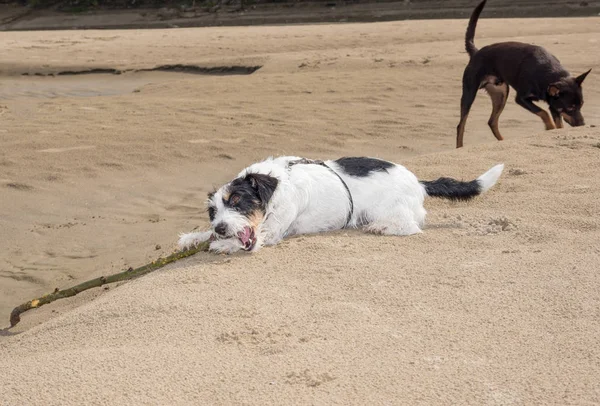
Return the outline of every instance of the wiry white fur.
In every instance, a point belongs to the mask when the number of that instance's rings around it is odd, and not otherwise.
[[[187,248],[198,245],[200,243],[209,240],[212,234],[212,231],[205,231],[201,232],[183,233],[179,234],[179,239],[178,244],[180,248]]]
[[[210,246],[210,250],[214,252],[221,253],[232,253],[242,249],[244,247],[239,240],[235,238],[230,238],[226,239],[222,239],[211,242]]]
[[[212,199],[209,199],[208,206],[212,206],[216,209],[213,224],[226,223],[232,234],[236,234],[244,228],[244,226],[249,225],[248,219],[238,212],[225,206],[223,202],[223,196],[227,188],[223,187],[216,191]]]
[[[254,252],[264,245],[275,245],[287,236],[337,230],[345,227],[350,207],[347,191],[339,178],[326,167],[313,164],[298,164],[290,167],[289,163],[302,158],[290,156],[269,159],[252,165],[240,172],[239,177],[243,177],[248,173],[266,174],[277,178],[279,183],[267,206],[265,219],[256,231],[257,241]],[[325,161],[328,166],[343,178],[351,192],[354,205],[353,214],[347,228],[361,228],[369,232],[391,235],[409,235],[421,232],[427,214],[422,204],[427,194],[415,175],[404,167],[396,164],[386,171],[374,172],[364,177],[349,176],[335,161]],[[213,226],[223,221],[236,232],[249,224],[248,220],[234,211],[218,205],[228,184],[216,192],[212,204],[216,205],[217,212]],[[209,247],[213,251],[231,253],[244,248],[237,238],[214,240]],[[488,190],[498,180],[504,165],[497,165],[478,178],[483,192]],[[179,240],[179,247],[183,249],[209,239],[211,232],[183,234]]]

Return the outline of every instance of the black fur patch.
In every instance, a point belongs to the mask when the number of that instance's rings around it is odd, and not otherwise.
[[[255,174],[251,173],[246,175],[245,179],[250,182],[251,186],[257,191],[258,195],[265,207],[270,200],[278,185],[278,180],[270,175],[260,174]]]
[[[272,176],[260,174],[249,174],[242,178],[237,178],[232,181],[228,188],[229,195],[228,200],[224,200],[225,206],[233,208],[242,214],[247,216],[253,213],[257,210],[261,210],[263,213],[278,184],[278,180]]]
[[[424,186],[426,191],[429,196],[443,198],[451,200],[468,200],[480,194],[481,192],[481,188],[479,182],[475,180],[467,182],[460,181],[450,178],[443,177],[433,181],[420,181]]]
[[[214,221],[216,208],[209,204],[207,211],[209,215],[209,218],[211,222]],[[208,198],[209,202],[212,201],[215,193],[215,191],[208,193]]]
[[[365,177],[374,172],[387,172],[388,169],[394,166],[394,164],[389,162],[373,158],[363,157],[344,157],[335,161],[347,175],[358,177]]]

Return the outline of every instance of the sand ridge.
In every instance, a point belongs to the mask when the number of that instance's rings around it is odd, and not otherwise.
[[[293,238],[251,256],[243,254],[223,258],[202,253],[177,265],[110,290],[91,302],[89,297],[75,298],[71,304],[54,303],[28,315],[18,327],[24,333],[4,338],[0,347],[0,380],[4,394],[18,403],[45,401],[51,404],[109,403],[180,404],[195,402],[218,404],[310,403],[331,404],[389,404],[581,404],[598,402],[599,353],[597,343],[600,326],[596,263],[600,259],[598,207],[598,180],[593,176],[600,134],[585,129],[544,138],[538,134],[498,145],[486,144],[457,152],[433,154],[410,159],[405,163],[429,178],[447,167],[460,168],[468,155],[478,157],[450,175],[458,175],[498,161],[506,162],[507,172],[499,184],[485,196],[470,203],[426,202],[430,215],[425,233],[407,239],[365,235],[357,231]],[[33,328],[36,319],[50,320]]]

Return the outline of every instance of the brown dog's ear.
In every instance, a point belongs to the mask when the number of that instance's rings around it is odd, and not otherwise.
[[[550,85],[549,85],[547,93],[552,97],[558,97],[560,93],[560,90],[558,86],[558,83],[554,83]]]
[[[582,74],[575,78],[576,83],[580,86],[581,86],[583,82],[586,77],[591,71],[591,69],[586,72]]]

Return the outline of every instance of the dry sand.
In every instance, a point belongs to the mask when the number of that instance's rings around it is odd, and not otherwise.
[[[485,93],[479,96],[468,123],[464,150],[453,150],[462,70],[467,60],[462,45],[465,21],[440,20],[372,24],[130,31],[38,32],[3,33],[0,90],[0,310],[7,322],[11,307],[41,294],[144,262],[173,250],[177,233],[208,225],[202,205],[206,192],[232,177],[241,167],[272,154],[294,154],[317,158],[367,154],[403,163],[424,180],[443,175],[471,179],[500,161],[507,166],[498,186],[469,204],[427,200],[428,227],[422,236],[392,238],[345,232],[295,238],[253,255],[217,256],[203,253],[154,274],[107,290],[99,289],[28,312],[17,327],[0,335],[0,404],[412,404],[556,404],[596,404],[600,402],[600,248],[600,130],[600,87],[594,70],[585,83],[587,127],[543,132],[540,120],[509,101],[499,124],[507,141],[496,142],[486,124],[491,105]],[[546,45],[574,74],[600,65],[600,26],[598,18],[480,21],[477,45],[511,39]],[[164,73],[24,78],[19,74],[95,68],[133,69],[173,64],[264,66],[252,75],[218,77]]]

